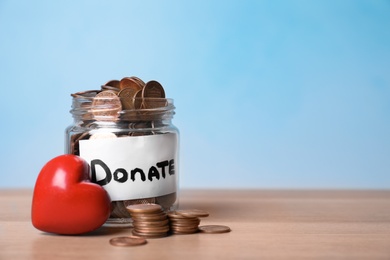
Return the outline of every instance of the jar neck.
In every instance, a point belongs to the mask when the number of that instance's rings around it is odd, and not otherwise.
[[[98,91],[86,91],[81,95],[73,94],[72,105],[70,112],[74,119],[74,123],[84,125],[89,124],[110,126],[111,125],[126,124],[146,122],[154,122],[154,124],[163,125],[171,124],[171,121],[175,113],[175,107],[173,103],[173,99],[163,98],[134,98],[130,102],[134,102],[134,108],[123,110],[122,102],[129,102],[128,100],[124,101],[119,98],[120,102],[117,100],[112,100],[108,98],[99,100],[96,102],[95,96]]]

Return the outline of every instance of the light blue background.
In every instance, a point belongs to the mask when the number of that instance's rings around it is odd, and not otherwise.
[[[108,80],[135,75],[145,80],[156,79],[164,85],[167,95],[174,99],[177,108],[174,123],[181,131],[181,188],[390,188],[390,2],[385,0],[368,1],[205,1],[21,1],[0,0],[0,39],[1,118],[0,187],[32,187],[41,168],[51,158],[64,153],[64,129],[73,121],[69,112],[72,92],[98,88]]]

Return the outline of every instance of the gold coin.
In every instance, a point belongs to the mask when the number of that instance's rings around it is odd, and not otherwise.
[[[209,215],[210,214],[206,211],[197,209],[189,209],[185,210],[177,210],[176,213],[183,216],[190,217],[208,217]]]
[[[142,96],[144,98],[165,98],[165,93],[164,89],[160,83],[154,80],[151,80],[146,83],[143,89]]]
[[[160,205],[156,204],[137,204],[133,205],[130,205],[125,208],[131,213],[157,213],[161,211],[162,211],[162,209]]]
[[[135,90],[141,90],[143,87],[140,82],[139,83],[136,79],[129,77],[124,77],[126,78],[122,78],[119,85],[120,89],[131,88]]]
[[[119,98],[116,94],[115,92],[107,90],[106,90],[99,93],[93,98],[91,111],[97,120],[112,120],[118,117],[119,113],[122,109],[122,106]]]
[[[147,243],[147,241],[145,238],[136,236],[127,236],[123,237],[116,237],[109,240],[109,243],[114,246],[120,246],[124,247],[129,246],[135,246],[142,245]]]
[[[231,230],[228,226],[218,225],[205,225],[203,226],[199,226],[199,230],[204,233],[223,233],[230,232]]]

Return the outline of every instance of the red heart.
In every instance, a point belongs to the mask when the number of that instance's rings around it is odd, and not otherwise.
[[[42,169],[37,179],[34,190],[32,205],[32,223],[34,227],[42,231],[61,234],[80,234],[95,230],[104,224],[110,214],[110,199],[108,193],[100,186],[89,181],[89,167],[86,161],[79,157],[74,155],[61,155],[49,161]]]

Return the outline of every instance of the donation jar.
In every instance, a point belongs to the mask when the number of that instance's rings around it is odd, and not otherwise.
[[[137,77],[130,77],[117,81],[110,81],[97,90],[84,91],[72,94],[72,107],[70,111],[74,120],[73,124],[66,129],[66,136],[65,153],[79,156],[87,161],[90,167],[90,177],[91,181],[100,185],[108,192],[112,202],[112,211],[106,225],[126,226],[131,224],[131,217],[126,209],[128,205],[153,203],[161,205],[165,211],[176,209],[178,205],[179,153],[179,130],[171,123],[175,112],[174,100],[165,97],[164,89],[159,82],[155,81],[144,82]]]

